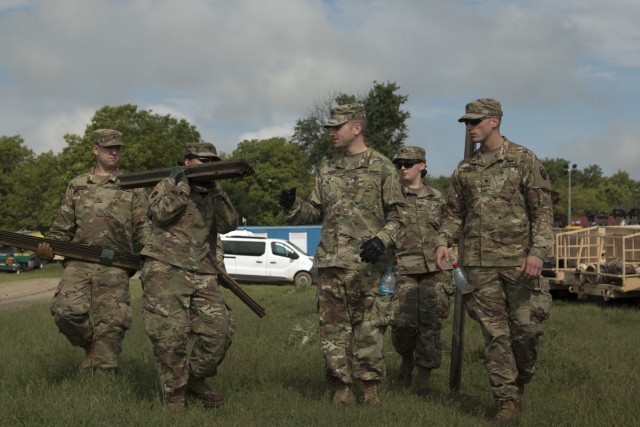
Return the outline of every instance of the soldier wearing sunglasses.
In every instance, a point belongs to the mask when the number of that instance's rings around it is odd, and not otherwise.
[[[430,375],[432,370],[440,366],[442,357],[441,344],[441,332],[442,322],[449,312],[449,297],[453,292],[451,277],[449,271],[441,271],[436,268],[433,251],[445,201],[440,192],[424,183],[423,179],[427,172],[425,151],[422,147],[406,146],[398,151],[393,161],[401,176],[406,202],[405,225],[400,229],[396,243],[396,271],[399,276],[392,302],[394,313],[392,323],[392,343],[395,349],[401,356],[402,360],[398,373],[398,380],[405,386],[410,387],[414,365],[417,369],[416,391],[419,396],[426,397],[431,394]],[[452,270],[448,264],[446,270]]]

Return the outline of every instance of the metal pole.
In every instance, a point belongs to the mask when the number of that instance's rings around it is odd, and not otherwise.
[[[571,208],[571,171],[572,173],[571,166],[571,162],[569,162],[567,166],[568,170],[568,201],[567,222],[567,227],[571,226],[572,225]]]

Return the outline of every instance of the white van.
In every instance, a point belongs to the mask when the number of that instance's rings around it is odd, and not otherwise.
[[[292,282],[296,285],[311,285],[316,278],[316,271],[313,267],[313,258],[289,241],[278,239],[251,236],[221,235],[224,252],[224,260],[227,273],[234,278],[241,281],[262,282]]]

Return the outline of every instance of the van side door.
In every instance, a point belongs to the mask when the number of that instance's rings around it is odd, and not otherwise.
[[[228,240],[223,240],[223,244],[225,255],[225,266],[228,270],[229,274],[241,280],[260,280],[268,275],[268,270],[266,244],[265,240],[253,239],[232,239]]]
[[[281,242],[274,241],[270,243],[271,252],[271,256],[269,260],[269,273],[272,278],[276,278],[288,281],[293,281],[295,274],[298,270],[298,263],[296,262],[301,256],[289,246]]]

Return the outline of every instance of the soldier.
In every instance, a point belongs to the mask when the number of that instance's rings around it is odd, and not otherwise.
[[[75,177],[69,184],[56,219],[49,233],[49,238],[65,242],[97,246],[108,249],[130,253],[140,249],[150,235],[150,224],[147,216],[148,202],[146,194],[143,189],[122,190],[118,185],[118,165],[123,145],[121,132],[108,129],[94,130],[92,151],[96,159],[96,166],[92,172]],[[74,346],[83,347],[86,355],[80,366],[80,372],[116,372],[119,367],[118,357],[121,352],[123,338],[132,321],[129,288],[129,277],[133,273],[122,268],[74,259],[64,261],[65,268],[53,300],[51,311],[58,328]],[[37,253],[39,258],[53,259],[52,247],[45,243],[40,243]]]
[[[224,396],[206,383],[205,378],[216,375],[218,366],[223,360],[231,342],[235,327],[225,305],[216,277],[216,265],[221,262],[221,254],[217,253],[216,247],[220,243],[218,234],[230,232],[236,228],[238,216],[224,191],[215,183],[191,183],[185,175],[183,166],[175,166],[170,175],[155,186],[150,198],[150,214],[152,221],[152,235],[141,253],[145,258],[141,276],[143,287],[143,315],[145,330],[153,345],[163,395],[170,410],[182,411],[185,406],[185,392],[190,392],[203,401],[206,407],[218,407],[224,404]],[[209,143],[191,143],[186,145],[184,165],[188,166],[219,160],[215,147]],[[186,353],[189,335],[196,336],[190,356]]]
[[[468,275],[468,284],[462,291],[466,309],[472,318],[478,322],[485,338],[485,364],[494,396],[501,408],[491,422],[496,425],[508,425],[516,420],[522,408],[524,388],[534,375],[539,337],[543,334],[542,322],[550,316],[551,300],[547,282],[540,277],[544,258],[553,245],[551,187],[548,175],[538,158],[529,150],[510,141],[499,132],[503,114],[500,103],[494,99],[484,98],[466,104],[466,112],[458,121],[464,123],[472,141],[481,145],[471,157],[462,161],[454,171],[444,217],[436,244],[435,263],[440,269],[442,260],[449,258],[447,245],[463,237],[461,256]]]
[[[384,379],[385,371],[383,351],[384,313],[380,313],[381,295],[377,294],[377,282],[387,264],[392,264],[393,251],[385,251],[394,241],[402,221],[399,209],[403,201],[399,177],[390,160],[365,145],[364,134],[367,122],[363,103],[339,105],[331,111],[331,118],[324,126],[329,129],[337,153],[331,160],[322,164],[316,178],[316,183],[307,202],[297,198],[294,189],[281,191],[279,200],[290,222],[299,224],[323,222],[320,242],[313,262],[320,272],[317,287],[320,331],[325,362],[327,379],[335,386],[334,405],[350,405],[354,400],[352,385],[354,378],[364,382],[364,403],[375,406],[380,405],[376,384]]]
[[[432,370],[440,366],[442,356],[441,345],[441,333],[442,321],[449,313],[449,297],[453,292],[452,278],[449,272],[441,272],[435,266],[432,249],[434,246],[444,205],[444,200],[440,192],[424,183],[423,178],[427,174],[424,148],[408,146],[400,149],[395,157],[393,162],[400,172],[407,206],[405,216],[405,224],[400,230],[396,243],[396,271],[399,277],[393,300],[392,342],[396,351],[401,355],[402,359],[397,378],[407,387],[411,384],[414,364],[418,372],[416,388],[418,395],[425,397],[432,393],[429,379]],[[447,270],[452,270],[449,264]]]

